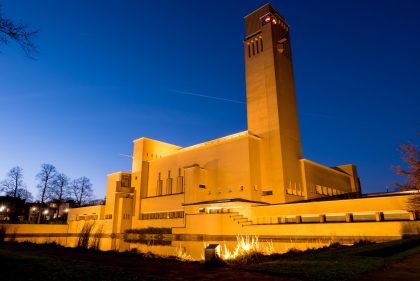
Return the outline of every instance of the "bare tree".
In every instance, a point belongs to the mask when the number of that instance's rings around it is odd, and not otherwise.
[[[65,174],[61,173],[57,173],[53,181],[53,184],[51,190],[51,199],[58,201],[59,207],[58,205],[57,216],[61,215],[60,214],[60,205],[63,201],[69,197],[69,179]]]
[[[54,199],[60,202],[67,199],[70,195],[69,190],[69,179],[65,174],[61,173],[57,173],[57,174],[53,182],[52,190],[51,195],[52,193],[52,199]]]
[[[31,192],[30,192],[25,188],[19,188],[17,191],[17,197],[21,199],[26,201],[27,202],[31,202],[33,200],[33,196],[32,196]]]
[[[397,183],[394,185],[399,186],[400,190],[420,190],[420,151],[418,150],[418,146],[412,143],[408,143],[400,146],[398,150],[402,156],[402,159],[405,163],[408,168],[404,169],[399,166],[394,167],[395,172],[400,175],[406,176],[406,181],[402,184]]]
[[[414,192],[418,191],[409,198],[408,203],[408,209],[414,212],[417,218],[420,217],[420,151],[418,150],[418,146],[412,143],[408,143],[400,146],[398,150],[402,156],[402,160],[405,162],[406,168],[404,169],[399,166],[394,167],[394,169],[397,174],[405,176],[406,178],[405,182],[401,184],[397,183],[395,184],[400,190],[405,191],[410,190]]]
[[[38,183],[37,187],[39,190],[40,207],[39,210],[37,222],[39,225],[41,219],[42,209],[46,201],[51,198],[51,194],[55,178],[56,178],[57,172],[56,167],[50,164],[42,164],[41,166],[41,170],[37,175],[36,177],[39,181],[39,185]]]
[[[37,46],[33,43],[33,39],[38,33],[40,29],[35,29],[33,30],[29,29],[28,25],[21,22],[17,23],[10,19],[4,16],[1,12],[2,7],[0,4],[0,43],[7,45],[11,41],[16,42],[23,50],[28,57],[32,57],[32,53],[33,54],[37,52]]]
[[[92,185],[87,177],[81,177],[77,179],[76,179],[71,182],[70,187],[74,197],[76,205],[81,206],[86,202],[92,199],[93,192]]]
[[[7,178],[0,183],[1,188],[6,194],[6,195],[10,196],[14,198],[19,197],[19,192],[18,194],[19,189],[25,189],[25,185],[23,182],[23,170],[21,167],[17,166],[11,169],[7,174]]]

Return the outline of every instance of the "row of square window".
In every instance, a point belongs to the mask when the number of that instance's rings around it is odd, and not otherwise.
[[[340,195],[346,193],[344,191],[332,188],[319,185],[315,185],[315,190],[314,190],[316,194],[331,196],[336,195]]]
[[[94,214],[96,215],[81,215],[77,216],[75,220],[96,220],[98,219],[98,215]],[[73,220],[75,219],[70,219]]]
[[[142,220],[161,219],[168,219],[183,218],[184,216],[184,211],[175,211],[171,212],[167,212],[149,213],[143,213],[141,214],[141,218]]]

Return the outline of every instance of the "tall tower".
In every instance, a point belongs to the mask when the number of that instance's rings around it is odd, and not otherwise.
[[[296,101],[290,43],[289,28],[284,19],[270,4],[267,4],[245,17],[246,35],[244,42],[246,78],[247,111],[248,121],[248,130],[261,138],[261,188],[268,196],[262,199],[271,203],[280,203],[294,201],[293,197],[287,195],[286,189],[290,187],[299,189],[303,186],[299,161],[301,157],[301,148]]]

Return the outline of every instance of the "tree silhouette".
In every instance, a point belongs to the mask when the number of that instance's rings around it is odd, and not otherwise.
[[[403,184],[398,183],[394,184],[402,191],[408,191],[406,190],[418,191],[414,195],[409,198],[408,203],[408,209],[414,212],[417,218],[419,217],[420,213],[420,152],[416,144],[410,143],[401,145],[398,149],[402,156],[403,161],[406,163],[407,167],[408,168],[404,169],[399,166],[394,167],[394,169],[397,174],[406,176],[406,180]]]
[[[77,206],[82,206],[88,201],[92,199],[93,193],[92,185],[90,182],[89,178],[85,177],[80,177],[80,178],[73,180],[70,185],[70,188],[72,192]]]
[[[32,57],[33,54],[37,52],[37,46],[33,42],[33,38],[39,33],[39,29],[30,30],[28,25],[20,22],[16,22],[4,16],[1,11],[2,7],[0,3],[0,43],[6,45],[13,41],[19,45],[28,57]]]
[[[25,185],[23,181],[23,170],[20,166],[16,166],[11,169],[7,174],[7,178],[0,183],[1,190],[5,192],[8,196],[15,198],[19,197],[21,199],[22,191],[25,190]]]
[[[56,178],[57,172],[56,167],[50,164],[42,164],[41,166],[41,170],[36,176],[39,181],[39,183],[36,188],[38,188],[40,193],[39,192],[40,206],[38,216],[37,223],[40,223],[42,211],[42,209],[46,201],[51,198],[51,194],[55,178]]]
[[[70,196],[69,192],[69,188],[68,183],[69,185],[69,179],[65,174],[61,173],[57,173],[53,181],[51,191],[51,199],[55,200],[59,203],[58,204],[57,216],[60,216],[60,204]]]
[[[420,152],[415,144],[411,143],[407,143],[400,146],[398,150],[402,156],[403,161],[406,163],[407,167],[408,168],[404,169],[399,165],[393,168],[397,174],[406,176],[406,181],[402,184],[398,183],[394,184],[401,190],[420,190]]]
[[[17,197],[21,199],[26,201],[27,202],[31,202],[33,200],[33,196],[32,196],[31,192],[30,192],[25,188],[19,188],[17,191]],[[7,192],[6,195],[9,195]]]

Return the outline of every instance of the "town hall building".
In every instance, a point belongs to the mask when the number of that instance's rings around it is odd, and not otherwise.
[[[335,220],[344,224],[356,221],[359,214],[360,221],[372,221],[381,223],[390,211],[410,221],[410,213],[404,210],[404,197],[360,198],[361,189],[356,167],[353,163],[329,167],[305,158],[302,154],[293,71],[292,52],[289,26],[285,20],[269,3],[245,17],[244,59],[245,65],[247,115],[247,130],[196,145],[184,147],[144,137],[134,140],[131,172],[118,172],[109,175],[105,205],[78,208],[69,210],[69,225],[77,232],[81,222],[92,220],[103,224],[106,233],[123,233],[127,230],[151,227],[171,227],[174,234],[235,235],[240,233],[256,235],[283,235],[279,227],[292,223],[300,226],[306,222],[324,225],[334,213]],[[317,226],[311,229],[294,228],[296,235],[327,235],[332,231],[349,235],[355,226]],[[355,231],[367,236],[384,235],[385,225],[376,232],[367,225],[364,229]]]

